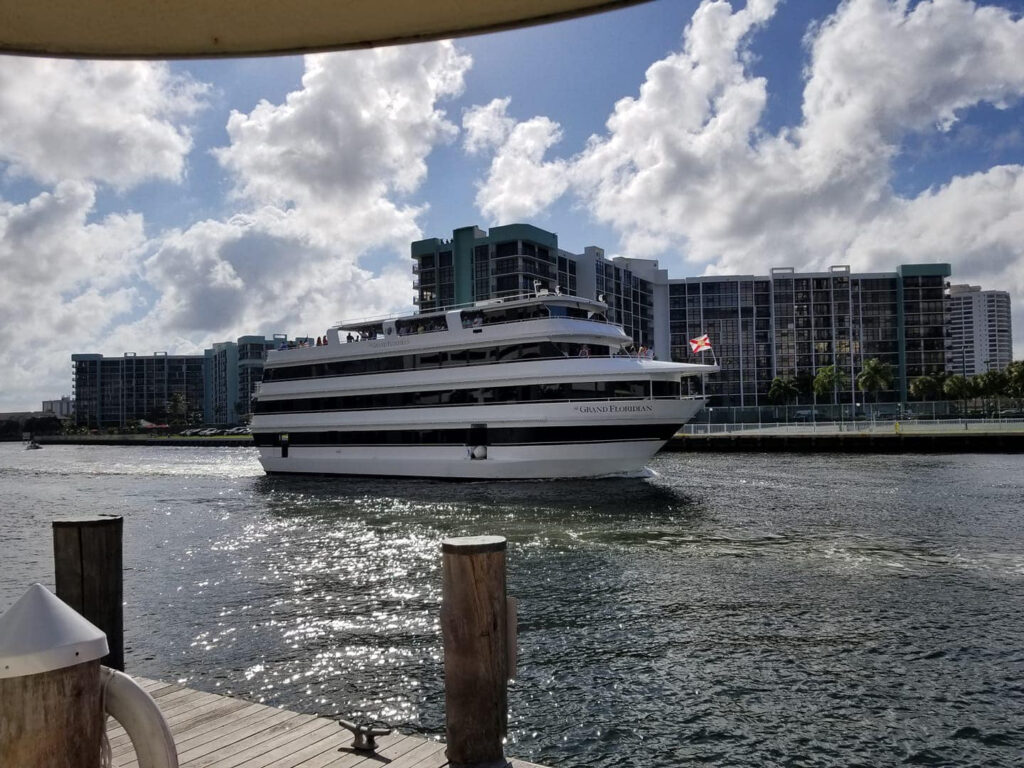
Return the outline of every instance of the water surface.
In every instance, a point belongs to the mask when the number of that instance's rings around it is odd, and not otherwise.
[[[935,765],[1021,766],[1024,743],[1024,482],[1019,456],[659,455],[651,464],[655,477],[576,482],[449,483],[264,477],[251,449],[48,446],[40,452],[0,443],[0,608],[6,608],[34,580],[53,587],[51,519],[108,512],[125,516],[126,659],[129,671],[305,711],[384,719],[406,730],[440,735],[444,727],[441,655],[438,624],[440,541],[447,536],[492,533],[509,538],[509,592],[520,599],[519,676],[510,688],[509,754],[557,766]]]

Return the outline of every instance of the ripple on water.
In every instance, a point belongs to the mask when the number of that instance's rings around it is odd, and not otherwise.
[[[829,766],[906,764],[1016,766],[1024,744],[1024,525],[1019,509],[1024,487],[1016,457],[725,456],[661,455],[649,476],[561,482],[466,483],[263,477],[251,449],[57,448],[20,453],[0,445],[0,498],[13,514],[0,515],[0,604],[8,605],[31,580],[51,581],[49,522],[54,516],[115,511],[126,517],[126,636],[129,669],[302,710],[381,719],[434,736],[443,731],[442,663],[437,620],[440,600],[439,541],[448,536],[499,532],[509,538],[509,591],[520,600],[519,673],[510,690],[509,753],[546,764],[590,766],[760,765]]]

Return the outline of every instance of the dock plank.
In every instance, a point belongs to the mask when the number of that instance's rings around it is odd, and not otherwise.
[[[373,753],[352,749],[352,735],[333,719],[304,714],[252,702],[236,697],[199,691],[177,683],[169,683],[138,677],[137,682],[151,695],[166,718],[177,747],[180,768],[383,768],[443,768],[448,765],[443,742],[416,735],[394,733],[377,739],[377,748]],[[138,761],[128,735],[116,722],[108,718],[107,736],[111,747],[114,768],[137,768]],[[544,768],[533,763],[509,758],[510,768]]]

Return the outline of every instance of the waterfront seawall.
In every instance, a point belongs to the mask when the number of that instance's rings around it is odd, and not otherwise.
[[[931,431],[829,431],[797,432],[765,429],[704,434],[678,434],[665,445],[663,451],[684,452],[773,452],[820,453],[1024,453],[1024,425],[1020,429],[989,431],[975,428],[959,430]],[[253,441],[250,435],[197,437],[130,435],[70,435],[66,436],[41,436],[35,439],[42,445],[86,445],[166,447],[253,447]]]
[[[77,445],[139,446],[190,447],[253,447],[251,435],[198,437],[133,435],[65,435],[39,436],[34,439],[41,445],[72,444]]]
[[[705,435],[680,434],[671,439],[662,450],[685,452],[778,452],[813,453],[1024,453],[1024,432],[999,432],[989,433],[965,431],[938,433],[826,433],[804,434],[766,434],[745,432]]]

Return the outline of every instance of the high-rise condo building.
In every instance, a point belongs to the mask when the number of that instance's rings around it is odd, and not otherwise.
[[[217,342],[204,352],[207,361],[205,372],[204,420],[206,424],[229,425],[238,424],[251,414],[251,400],[261,380],[267,351],[276,348],[288,339],[282,334],[277,334],[271,340],[259,335],[242,336],[233,342]]]
[[[978,286],[960,284],[951,286],[946,300],[949,330],[946,362],[948,372],[967,376],[971,376],[993,370],[1003,370],[1012,360],[1012,338],[1010,296],[1008,292],[997,290],[983,290]]]
[[[188,413],[202,412],[204,396],[204,357],[200,355],[170,355],[158,352],[146,357],[127,352],[123,357],[104,357],[98,354],[73,354],[73,392],[76,424],[95,428],[108,426],[125,427],[131,422],[144,419],[155,422],[166,422],[174,395],[180,395]]]
[[[603,250],[592,245],[576,255],[558,247],[557,235],[524,223],[483,230],[474,226],[455,230],[451,239],[428,239],[412,243],[415,300],[421,312],[532,291],[537,287],[605,300],[610,306],[609,319],[622,325],[638,346],[647,346],[661,359],[693,360],[687,340],[708,333],[722,372],[705,381],[712,406],[767,406],[767,393],[775,376],[792,377],[807,394],[816,371],[834,364],[850,383],[834,396],[842,404],[863,399],[855,384],[864,362],[875,357],[892,368],[892,387],[872,396],[886,402],[906,399],[909,382],[918,376],[944,372],[947,363],[945,290],[951,270],[948,264],[901,265],[895,272],[853,273],[846,266],[835,266],[824,272],[798,273],[793,268],[775,268],[765,275],[719,276],[672,279],[652,259],[606,258]]]
[[[583,254],[573,254],[559,248],[557,235],[526,223],[492,227],[488,232],[474,226],[454,230],[451,239],[430,238],[412,243],[415,302],[423,313],[482,300],[529,293],[539,287],[572,295],[603,296],[610,309],[609,319],[622,326],[638,345],[655,348],[653,328],[654,285],[649,277],[667,282],[667,273],[657,270],[657,262],[623,259],[606,259],[601,248],[587,247]]]
[[[808,396],[816,371],[832,364],[843,373],[848,385],[834,396],[839,403],[856,403],[865,396],[856,389],[856,378],[867,360],[876,358],[889,366],[894,375],[891,388],[871,396],[883,401],[906,400],[908,383],[916,377],[945,371],[945,280],[951,273],[949,264],[900,265],[895,273],[852,273],[847,266],[833,266],[826,272],[798,273],[791,268],[774,268],[765,276],[716,276],[669,280],[671,346],[673,359],[690,361],[688,339],[707,333],[714,346],[721,373],[707,378],[707,393],[712,396],[711,405],[744,406],[767,405],[770,386],[776,376],[792,378]]]
[[[236,341],[216,343],[202,355],[169,355],[162,351],[146,357],[126,352],[123,357],[107,357],[97,354],[72,354],[74,412],[76,425],[92,427],[123,427],[140,420],[162,423],[174,417],[172,408],[180,405],[188,422],[225,426],[238,424],[250,413],[252,396],[261,380],[266,352],[288,342],[286,335],[277,334],[270,340],[260,335],[239,337]],[[312,343],[311,339],[296,339],[305,343]]]

